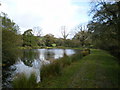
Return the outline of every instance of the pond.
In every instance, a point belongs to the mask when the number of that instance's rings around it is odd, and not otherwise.
[[[40,70],[41,66],[45,64],[49,64],[53,62],[54,60],[58,60],[58,59],[63,57],[66,56],[70,56],[76,53],[79,50],[71,49],[32,49],[28,50],[24,50],[20,51],[22,52],[22,55],[20,55],[14,64],[10,66],[8,70],[6,70],[7,76],[8,74],[7,79],[6,77],[3,83],[3,87],[12,87],[10,83],[12,81],[16,74],[21,73],[25,73],[27,77],[29,77],[31,73],[31,72],[35,72],[36,76],[36,81],[37,83],[40,82],[41,78],[40,80]]]

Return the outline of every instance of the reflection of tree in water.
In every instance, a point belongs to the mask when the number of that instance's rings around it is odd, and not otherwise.
[[[63,49],[63,57],[66,56],[67,56],[66,51],[67,50]]]
[[[32,61],[33,63],[34,59],[39,59],[39,54],[38,50],[34,50],[30,49],[32,50],[23,50],[23,57],[22,55],[21,59],[26,65],[31,66],[32,66]]]
[[[44,53],[44,57],[46,60],[55,60],[55,56],[57,55],[57,58],[60,58],[60,55],[62,55],[62,57],[67,56],[67,52],[66,49],[63,49],[62,51],[60,51],[61,53],[59,53],[59,51],[58,52],[55,52],[54,50],[48,49],[45,51],[45,53]],[[61,54],[59,55],[59,54]],[[58,54],[58,55],[57,54]]]
[[[44,55],[45,59],[47,60],[54,59],[55,53],[51,51],[49,50],[51,49],[47,49]]]

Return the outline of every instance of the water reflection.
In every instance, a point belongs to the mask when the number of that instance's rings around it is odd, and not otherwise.
[[[42,59],[48,60],[53,59],[57,59],[63,57],[67,55],[68,56],[74,54],[75,54],[75,50],[71,49],[39,49],[37,50],[41,53],[40,54],[39,58]]]
[[[31,50],[23,50],[23,56],[22,57],[18,57],[26,64],[24,65],[32,66],[32,61],[33,63],[34,59],[38,60],[36,59],[45,60],[49,60],[49,61],[58,59],[62,57],[67,56],[74,54],[75,54],[75,50],[71,49],[33,49]]]
[[[9,79],[9,81],[11,80],[12,82],[12,78],[18,73],[24,73],[22,72],[26,73],[27,76],[29,76],[28,73],[29,75],[31,71],[36,72],[36,78],[38,83],[40,80],[40,71],[39,71],[42,65],[47,64],[48,64],[52,61],[60,58],[65,56],[69,56],[75,54],[76,52],[76,50],[70,49],[33,49],[31,50],[22,50],[22,57],[20,54],[19,60],[17,60],[15,64],[10,67],[11,70],[8,72],[7,70],[7,73],[11,73],[12,74],[7,77],[9,78],[6,78],[6,82],[8,82]]]
[[[18,57],[24,62],[25,65],[32,66],[32,61],[33,63],[34,59],[39,59],[39,54],[40,54],[36,48],[36,50],[32,49],[28,50],[24,50],[22,51],[23,53],[22,57]]]

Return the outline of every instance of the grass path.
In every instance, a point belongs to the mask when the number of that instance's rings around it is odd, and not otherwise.
[[[116,58],[112,56],[106,52],[101,50],[92,49],[91,51],[92,51],[90,55],[83,57],[82,59],[72,63],[71,65],[64,68],[62,75],[49,78],[47,78],[41,82],[38,86],[38,88],[70,88],[118,88],[120,85],[118,85],[119,83],[118,79],[119,77],[119,72],[120,68],[118,63],[117,62]]]

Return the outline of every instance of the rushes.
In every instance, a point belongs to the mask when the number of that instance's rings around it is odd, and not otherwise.
[[[41,68],[41,77],[43,81],[46,77],[53,77],[51,76],[61,75],[62,73],[62,69],[67,66],[71,64],[73,62],[82,58],[82,55],[80,54],[76,54],[72,56],[66,56],[57,60],[50,64],[46,65]]]
[[[22,74],[20,74],[13,80],[13,84],[12,82],[14,88],[34,88],[36,85],[36,77],[34,73],[31,74],[29,78],[27,77],[26,76],[23,72]]]
[[[41,76],[42,80],[47,77],[55,76],[56,75],[60,75],[62,70],[62,69],[61,65],[57,62],[53,62],[53,63],[46,65],[43,66],[41,70]]]

